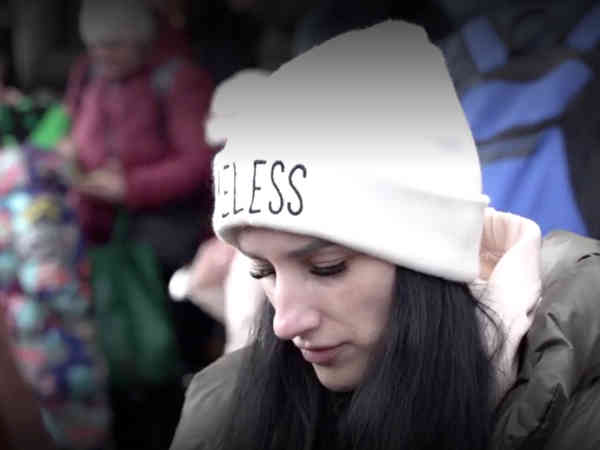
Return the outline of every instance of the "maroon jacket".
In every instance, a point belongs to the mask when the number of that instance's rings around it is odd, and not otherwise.
[[[131,77],[117,82],[91,76],[89,63],[84,57],[72,70],[67,91],[66,102],[73,117],[72,138],[77,149],[80,168],[85,172],[102,167],[111,156],[120,160],[126,174],[127,189],[125,206],[133,210],[157,208],[187,196],[204,186],[210,186],[211,161],[214,151],[205,141],[204,126],[214,86],[208,74],[184,58],[179,57],[166,92],[158,92],[152,81],[157,67],[168,62],[167,58],[159,59]],[[115,215],[115,207],[88,196],[74,195],[82,226],[93,241],[104,241],[109,235]]]

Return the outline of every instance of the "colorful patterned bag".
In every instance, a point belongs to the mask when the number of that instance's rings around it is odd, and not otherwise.
[[[89,266],[78,227],[59,184],[47,183],[37,176],[30,163],[36,162],[40,154],[34,150],[13,147],[0,149],[0,257],[0,306],[4,308],[17,359],[26,378],[31,382],[42,404],[44,422],[61,449],[88,449],[103,448],[109,440],[111,416],[106,393],[107,371],[103,356],[97,344],[97,333],[89,286]]]

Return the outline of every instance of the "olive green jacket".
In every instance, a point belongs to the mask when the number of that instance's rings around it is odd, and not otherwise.
[[[600,376],[600,242],[565,232],[556,232],[545,238],[542,251],[543,297],[532,326],[522,344],[520,369],[517,380],[498,407],[498,417],[490,449],[562,450],[569,449],[583,450],[600,449]],[[188,390],[182,416],[171,449],[176,450],[214,449],[214,439],[230,413],[229,407],[236,377],[243,354],[243,349],[225,356],[196,376]]]
[[[543,298],[533,323],[523,343],[522,360],[517,380],[498,408],[498,418],[491,445],[491,449],[536,449],[559,450],[571,449],[584,450],[600,448],[600,383],[596,382],[600,379],[600,242],[565,232],[555,232],[545,238],[542,249]]]

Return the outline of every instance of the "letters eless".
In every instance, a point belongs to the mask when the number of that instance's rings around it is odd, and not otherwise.
[[[220,214],[223,219],[231,214],[235,215],[245,211],[251,214],[268,213],[276,215],[283,213],[288,213],[295,216],[301,214],[304,208],[303,197],[301,191],[301,179],[307,179],[307,168],[304,164],[287,165],[281,160],[270,162],[260,159],[252,160],[251,177],[241,177],[238,172],[239,166],[234,162],[222,165],[218,172],[216,181],[216,195],[220,198],[221,209]],[[242,205],[238,195],[240,189],[251,191],[249,203]],[[251,186],[241,186],[241,183],[249,183]]]

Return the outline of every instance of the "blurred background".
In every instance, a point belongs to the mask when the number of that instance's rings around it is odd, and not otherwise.
[[[382,1],[360,2],[352,0],[346,2],[274,0],[154,0],[157,5],[175,27],[184,29],[197,60],[209,68],[218,82],[243,67],[259,67],[273,70],[304,46],[345,29],[363,25],[385,17],[396,17],[419,22],[426,26],[434,39],[439,39],[456,29],[472,15],[482,12],[484,2],[486,10],[501,6],[504,1],[477,2],[473,0],[457,2],[440,0],[425,2],[410,1],[406,2]],[[23,90],[50,89],[60,92],[65,86],[69,67],[75,57],[84,50],[78,31],[79,0],[5,0],[0,3],[1,50],[8,63],[7,82]]]
[[[13,383],[0,386],[0,448],[120,449],[167,449],[179,417],[184,392],[193,374],[223,354],[246,344],[261,294],[240,256],[213,236],[209,225],[212,211],[210,161],[226,140],[226,119],[242,109],[251,110],[264,77],[290,59],[340,33],[391,18],[419,23],[442,51],[477,145],[482,168],[484,192],[491,197],[491,206],[535,219],[545,233],[561,228],[600,239],[600,188],[596,180],[600,169],[600,1],[412,0],[121,0],[1,0],[0,9],[0,314],[0,371]],[[127,247],[129,238],[150,245],[153,255]],[[120,6],[128,4],[129,16],[119,17]],[[82,3],[93,10],[81,20]],[[101,17],[112,17],[122,29]]]

